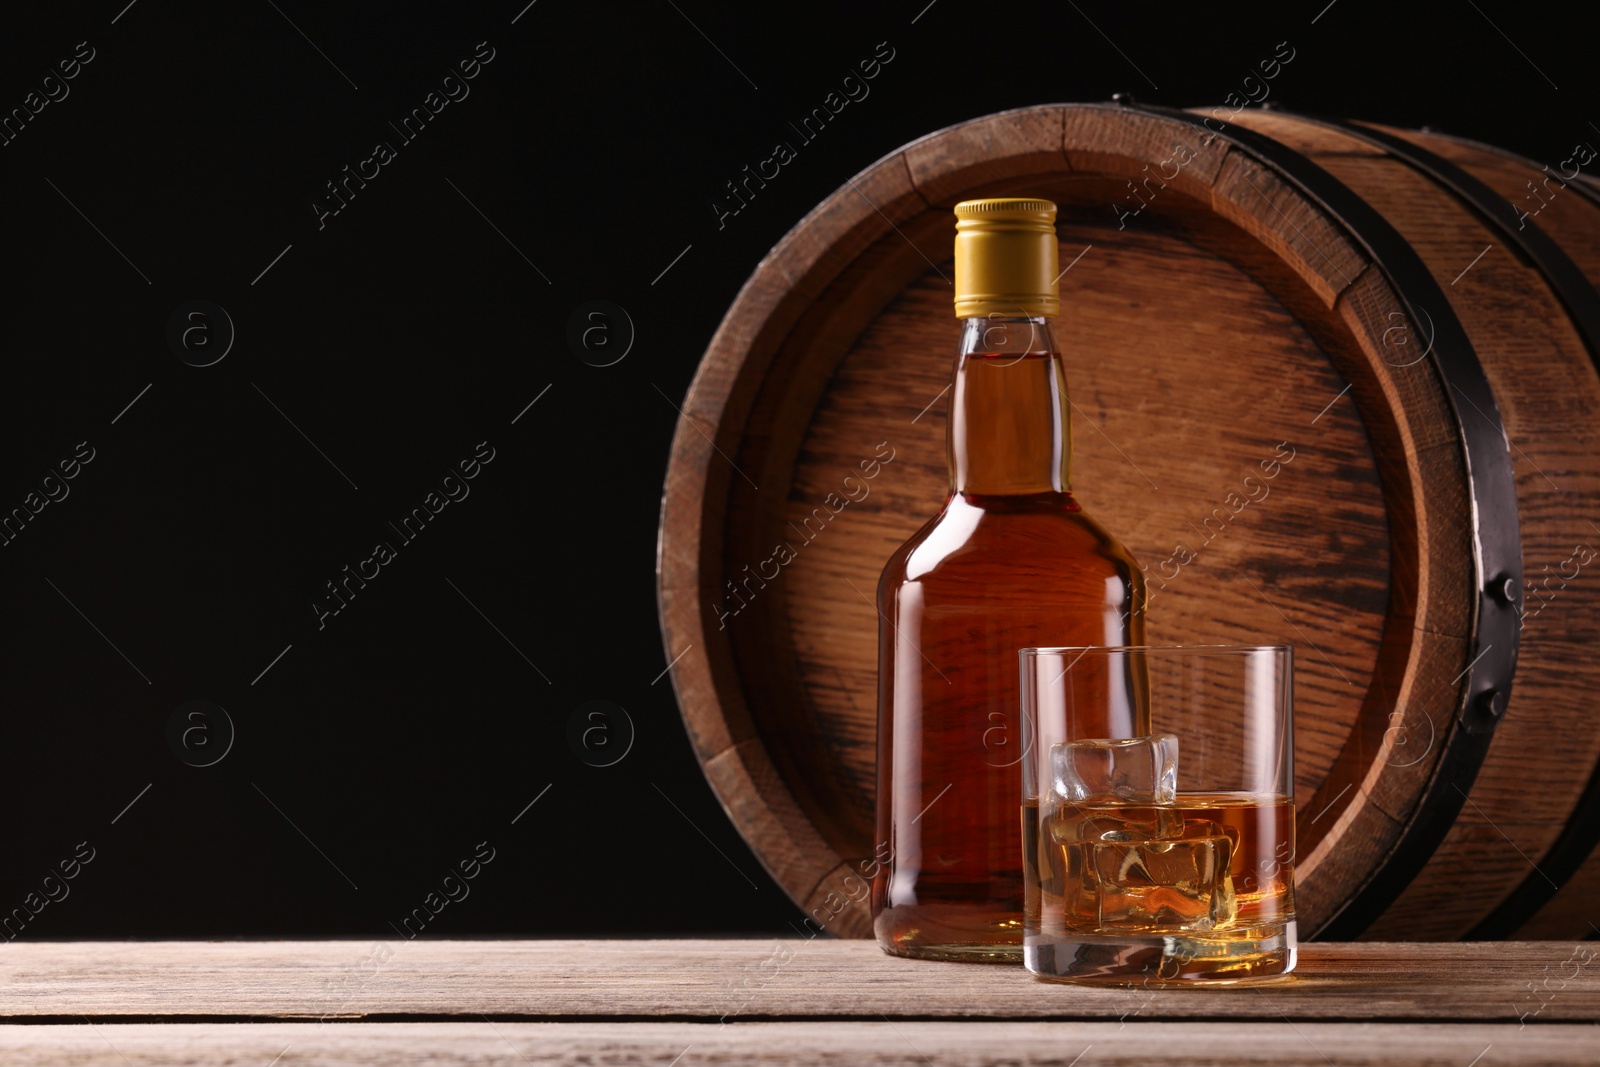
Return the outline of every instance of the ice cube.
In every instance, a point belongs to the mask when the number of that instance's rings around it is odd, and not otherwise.
[[[1125,842],[1178,837],[1185,826],[1181,811],[1174,807],[1158,804],[1125,803],[1121,804],[1081,804],[1065,802],[1055,797],[1055,804],[1047,819],[1052,839],[1061,844],[1092,841]]]
[[[1053,745],[1051,752],[1052,775],[1054,790],[1068,801],[1078,804],[1101,805],[1133,802],[1154,805],[1171,805],[1176,799],[1178,740],[1173,734],[1163,734],[1139,738],[1082,740]]]
[[[1223,833],[1206,833],[1202,827],[1186,827],[1182,838],[1131,842],[1097,842],[1081,845],[1087,851],[1086,882],[1093,882],[1097,925],[1101,930],[1178,931],[1204,931],[1226,926],[1237,917],[1237,903],[1231,875],[1232,841]]]

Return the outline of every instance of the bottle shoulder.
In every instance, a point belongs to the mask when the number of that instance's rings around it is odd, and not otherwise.
[[[892,556],[884,573],[885,580],[920,580],[941,573],[971,569],[1050,573],[1065,570],[1093,570],[1112,575],[1138,571],[1133,557],[1108,530],[1086,513],[1070,493],[1047,493],[1024,496],[1000,497],[951,496],[944,507]]]

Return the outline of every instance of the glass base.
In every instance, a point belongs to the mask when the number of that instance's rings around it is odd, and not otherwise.
[[[1145,985],[1220,985],[1283,979],[1297,963],[1297,923],[1289,923],[1215,936],[1093,933],[1057,935],[1026,933],[1023,959],[1027,970],[1049,980]]]

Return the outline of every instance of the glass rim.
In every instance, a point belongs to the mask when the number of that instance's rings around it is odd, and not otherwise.
[[[1036,657],[1079,652],[1081,657],[1092,653],[1103,654],[1132,652],[1166,654],[1219,655],[1234,655],[1261,652],[1292,653],[1294,646],[1286,643],[1281,644],[1233,645],[1226,644],[1196,645],[1047,646],[1028,646],[1018,650],[1018,656]]]

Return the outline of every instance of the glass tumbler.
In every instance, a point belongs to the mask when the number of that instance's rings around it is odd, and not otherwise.
[[[1022,826],[1025,898],[1024,959],[1029,971],[1049,979],[1186,984],[1251,980],[1288,974],[1296,963],[1297,943],[1293,889],[1295,822],[1293,797],[1292,650],[1289,646],[1032,647],[1021,650]],[[1133,723],[1132,737],[1086,736],[1083,724]]]

